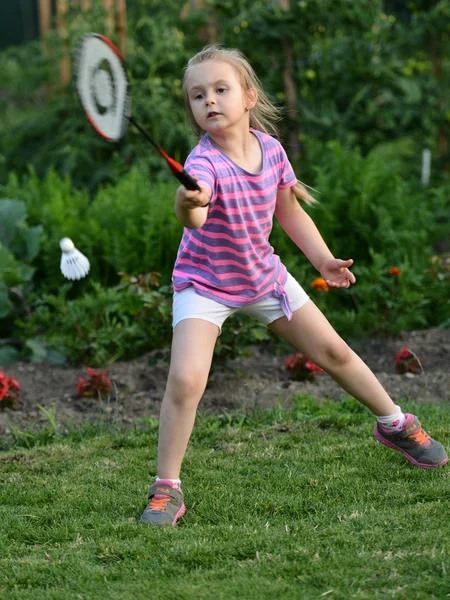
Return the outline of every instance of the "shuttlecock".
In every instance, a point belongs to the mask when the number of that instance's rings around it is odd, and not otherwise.
[[[60,264],[61,271],[65,278],[72,280],[78,280],[86,276],[90,268],[89,260],[79,251],[75,247],[72,241],[68,238],[64,238],[60,240],[60,247],[62,251],[61,263]]]

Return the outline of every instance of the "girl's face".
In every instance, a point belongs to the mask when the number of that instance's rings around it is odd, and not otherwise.
[[[195,65],[189,69],[186,81],[186,87],[192,112],[197,123],[201,129],[210,133],[218,133],[233,126],[244,125],[248,130],[249,122],[249,114],[245,107],[252,108],[256,102],[256,94],[249,93],[245,94],[235,69],[230,63],[214,59]]]

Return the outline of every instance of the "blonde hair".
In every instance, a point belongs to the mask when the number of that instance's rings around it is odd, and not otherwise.
[[[226,48],[219,45],[211,45],[204,48],[190,59],[186,65],[183,80],[183,92],[189,119],[194,130],[198,135],[203,132],[196,122],[191,108],[186,84],[187,76],[191,67],[210,60],[221,60],[230,64],[235,69],[245,95],[252,89],[257,90],[257,101],[255,105],[249,112],[249,124],[251,128],[256,129],[278,138],[279,134],[276,124],[281,118],[281,110],[271,102],[264,90],[260,81],[254,70],[245,57],[238,49]],[[296,197],[301,199],[310,205],[314,204],[318,201],[310,195],[303,183],[298,180],[296,184],[291,188]]]

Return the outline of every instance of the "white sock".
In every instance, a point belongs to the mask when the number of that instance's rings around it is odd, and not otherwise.
[[[179,479],[164,479],[164,481],[169,481],[172,483],[173,487],[179,489],[181,486],[181,480]],[[155,479],[156,484],[159,481],[163,480],[157,476]]]
[[[394,429],[400,429],[403,425],[405,420],[405,416],[400,407],[396,405],[397,411],[393,415],[385,416],[377,416],[377,421],[387,428]]]

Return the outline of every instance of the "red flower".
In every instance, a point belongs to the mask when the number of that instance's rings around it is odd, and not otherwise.
[[[112,387],[111,381],[104,372],[101,372],[91,368],[87,368],[87,378],[80,378],[77,386],[76,387],[76,391],[79,396],[85,398],[101,398],[110,394]]]
[[[421,358],[417,357],[409,348],[410,347],[404,346],[397,354],[394,360],[395,368],[395,372],[398,374],[404,374],[409,372],[415,374],[416,374],[422,370],[421,366],[423,362]]]
[[[9,396],[12,396],[17,399],[19,397],[20,391],[20,383],[11,377],[8,378],[9,390]]]
[[[0,401],[4,399],[7,395],[8,397],[9,389],[8,379],[7,377],[3,372],[0,372]]]
[[[84,390],[86,383],[86,379],[84,378],[80,378],[79,381],[78,385],[76,387],[76,391],[79,396],[82,397],[84,396]]]
[[[8,407],[13,408],[15,407],[20,394],[20,384],[15,380],[11,377],[8,377],[4,372],[0,371],[0,401],[2,407]]]
[[[296,353],[285,360],[284,364],[286,369],[290,372],[292,379],[296,381],[302,381],[313,377],[317,374],[325,372],[321,368],[304,355],[300,353]]]
[[[400,277],[402,273],[402,271],[399,267],[393,266],[388,269],[388,273],[391,275],[398,277]]]

